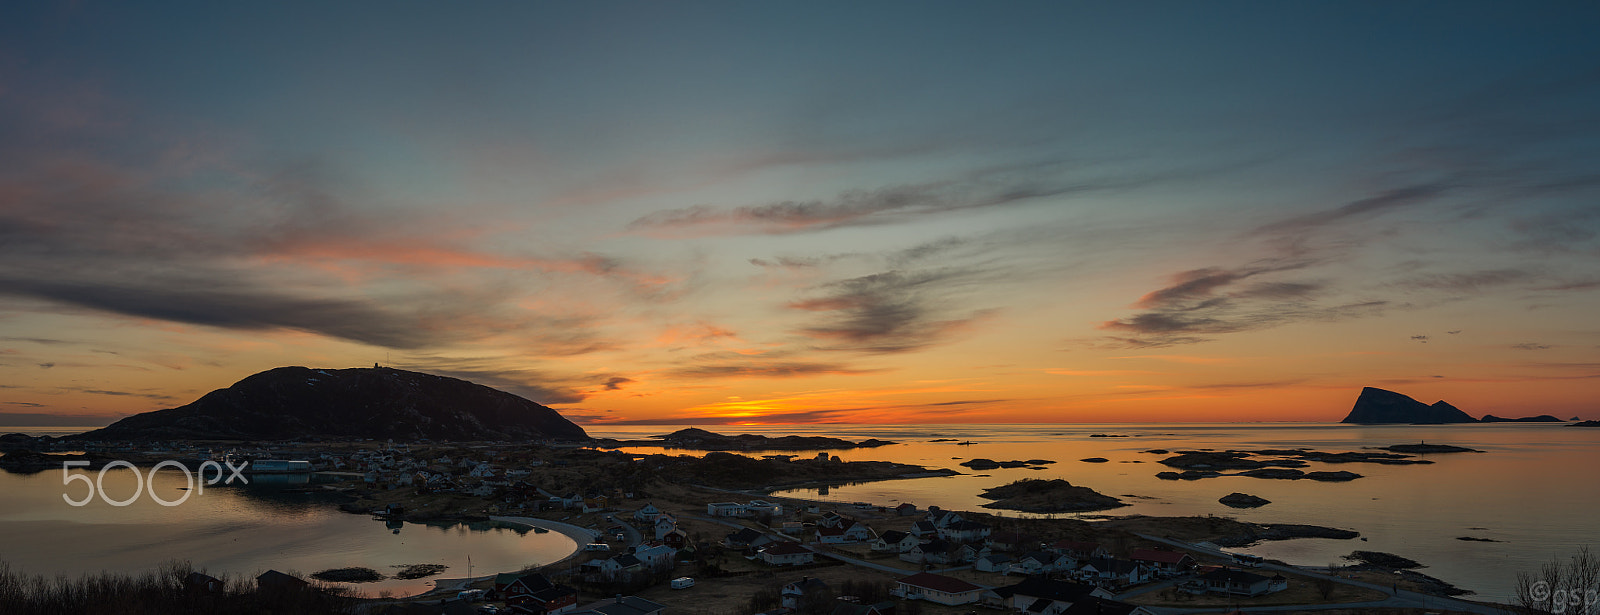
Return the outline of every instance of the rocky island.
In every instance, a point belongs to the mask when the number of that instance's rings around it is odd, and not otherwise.
[[[1479,421],[1443,400],[1427,405],[1403,394],[1373,387],[1364,387],[1351,411],[1341,422],[1361,424],[1431,424],[1474,423]]]
[[[831,437],[807,436],[791,436],[773,437],[751,434],[725,435],[697,428],[686,428],[670,434],[653,436],[648,440],[619,440],[607,438],[594,440],[595,445],[604,448],[652,446],[701,451],[764,450],[802,451],[807,450],[836,450],[877,447],[896,444],[895,442],[875,439],[869,439],[857,442]]]
[[[1218,499],[1219,502],[1230,507],[1237,508],[1256,508],[1272,503],[1268,500],[1257,496],[1235,492]]]
[[[1034,513],[1063,513],[1105,510],[1128,505],[1117,498],[1101,494],[1087,487],[1075,486],[1062,479],[1045,480],[1039,479],[1024,479],[1005,485],[988,489],[978,495],[997,501],[982,505],[986,508],[1013,510]]]

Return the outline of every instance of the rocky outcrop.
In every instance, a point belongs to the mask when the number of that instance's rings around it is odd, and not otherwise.
[[[1340,422],[1362,424],[1437,424],[1478,422],[1474,418],[1444,401],[1437,402],[1430,406],[1402,394],[1372,387],[1367,387],[1362,390],[1350,413]]]
[[[104,428],[68,438],[93,441],[206,440],[233,440],[256,441],[371,438],[375,439],[455,441],[486,440],[579,440],[588,438],[583,429],[547,407],[515,395],[460,379],[387,368],[321,369],[282,367],[254,374],[225,389],[216,390],[185,406],[131,416]]]
[[[1025,479],[986,490],[979,496],[998,501],[983,505],[983,507],[1035,513],[1059,513],[1104,510],[1128,505],[1114,497],[1106,496],[1086,487],[1075,486],[1062,479],[1047,480]]]
[[[1272,503],[1270,501],[1260,497],[1243,493],[1235,492],[1221,498],[1218,501],[1223,504],[1235,508],[1255,508]]]

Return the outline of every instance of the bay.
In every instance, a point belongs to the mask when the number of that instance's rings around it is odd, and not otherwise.
[[[1131,424],[860,425],[699,426],[724,434],[819,435],[855,440],[878,438],[899,442],[887,447],[823,451],[846,460],[886,460],[962,471],[965,475],[779,491],[775,495],[848,503],[936,505],[951,509],[982,510],[981,490],[1025,478],[1060,478],[1124,500],[1131,506],[1095,513],[1065,516],[1092,518],[1096,514],[1170,516],[1217,515],[1248,521],[1323,525],[1357,530],[1366,541],[1307,539],[1265,543],[1237,550],[1308,566],[1327,566],[1354,550],[1390,551],[1428,564],[1420,571],[1477,592],[1477,599],[1508,601],[1518,571],[1532,572],[1554,557],[1567,558],[1583,546],[1600,547],[1600,481],[1592,474],[1600,464],[1600,429],[1572,428],[1559,424],[1472,424],[1427,426],[1294,423]],[[1346,483],[1225,477],[1180,482],[1157,479],[1163,456],[1145,450],[1246,450],[1300,448],[1337,452],[1420,442],[1464,446],[1485,452],[1427,455],[1428,465],[1312,464],[1306,470],[1349,470],[1364,476]],[[973,457],[1000,460],[1050,459],[1058,462],[1041,469],[1013,468],[976,472],[957,464]],[[688,425],[588,427],[592,436],[634,439],[671,432]],[[1250,493],[1273,501],[1260,509],[1231,509],[1216,500],[1232,492]],[[626,451],[704,454],[653,447],[633,447]],[[1486,538],[1500,542],[1461,541],[1459,537]],[[1078,461],[1103,456],[1105,464]]]

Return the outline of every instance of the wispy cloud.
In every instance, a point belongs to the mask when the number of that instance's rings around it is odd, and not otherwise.
[[[970,328],[994,314],[994,310],[979,310],[948,317],[937,306],[949,287],[973,283],[982,272],[977,269],[948,268],[905,272],[891,271],[828,283],[822,287],[823,296],[791,302],[789,308],[820,314],[823,322],[803,328],[801,333],[822,343],[829,349],[882,353],[908,352],[924,348]]]
[[[903,222],[924,216],[1025,204],[1043,198],[1133,189],[1172,178],[1145,174],[1119,174],[1091,168],[1076,168],[1061,162],[1036,162],[979,170],[958,178],[878,188],[846,191],[828,199],[795,200],[731,207],[700,205],[660,211],[638,218],[628,225],[631,230],[646,233],[676,235],[755,234],[787,234],[857,226],[871,226]]]
[[[738,363],[701,364],[677,368],[664,372],[671,377],[693,379],[720,378],[789,378],[831,375],[856,375],[884,371],[880,369],[861,369],[838,363],[829,363],[794,361],[743,361]]]

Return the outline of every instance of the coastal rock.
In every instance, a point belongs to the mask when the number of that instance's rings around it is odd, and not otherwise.
[[[1276,479],[1297,480],[1305,477],[1306,473],[1300,470],[1281,468],[1262,468],[1238,473],[1234,475],[1268,479]]]
[[[1158,473],[1156,477],[1165,480],[1196,480],[1206,478],[1221,476],[1220,472],[1197,470],[1187,470],[1181,473],[1168,471]]]
[[[1391,570],[1412,569],[1425,567],[1424,565],[1408,558],[1384,552],[1366,551],[1355,551],[1343,557],[1343,559]]]
[[[1256,508],[1271,503],[1270,501],[1260,497],[1243,493],[1235,492],[1221,498],[1218,501],[1223,504],[1235,508]]]
[[[1445,445],[1418,443],[1419,444],[1409,444],[1391,445],[1383,449],[1400,453],[1423,454],[1451,453],[1466,452],[1484,452],[1480,450],[1450,445]]]
[[[227,388],[216,390],[187,405],[130,416],[109,426],[68,438],[80,440],[235,440],[258,441],[358,438],[451,441],[490,440],[578,440],[588,438],[583,429],[549,408],[513,394],[455,378],[387,368],[321,369],[282,367],[254,374]]]
[[[1018,468],[1032,466],[1037,466],[1056,463],[1052,460],[1035,459],[1026,461],[1020,460],[998,461],[984,458],[977,458],[958,464],[976,470],[990,470],[1000,468]]]
[[[1497,542],[1504,542],[1502,541],[1493,539],[1465,536],[1456,537],[1456,540],[1474,542],[1488,542],[1492,543]]]
[[[329,582],[360,583],[381,581],[388,577],[371,568],[357,567],[349,567],[347,568],[329,569],[314,573],[310,576],[316,579]]]
[[[1462,411],[1441,400],[1430,406],[1399,393],[1372,387],[1364,387],[1351,411],[1341,422],[1361,424],[1427,424],[1470,423],[1478,421]]]
[[[1081,462],[1094,463],[1105,463],[1109,461],[1107,458],[1101,457],[1092,457],[1090,458],[1085,458],[1080,460]]]
[[[931,469],[927,467],[881,461],[832,461],[823,461],[807,458],[786,461],[775,459],[760,459],[727,452],[709,452],[704,457],[653,455],[644,458],[646,466],[659,466],[659,472],[696,484],[721,489],[755,489],[772,490],[782,486],[817,485],[834,485],[903,478],[959,475],[950,469]]]
[[[1071,485],[1068,481],[1060,479],[1047,480],[1035,479],[1026,479],[986,490],[979,496],[998,501],[982,505],[986,508],[1004,509],[1035,513],[1056,513],[1104,510],[1128,505],[1117,498],[1101,494],[1089,488]]]
[[[1187,469],[1251,469],[1260,468],[1266,465],[1260,461],[1248,458],[1251,453],[1234,451],[1217,452],[1185,451],[1175,456],[1160,460],[1160,463],[1173,467]]]
[[[1576,423],[1568,425],[1570,427],[1600,427],[1600,420],[1589,420]]]
[[[1305,473],[1304,478],[1311,480],[1327,482],[1343,482],[1357,479],[1362,477],[1362,475],[1347,471],[1314,471]]]
[[[393,576],[398,579],[409,580],[423,578],[439,574],[450,567],[442,564],[403,564],[391,566],[402,569]]]

